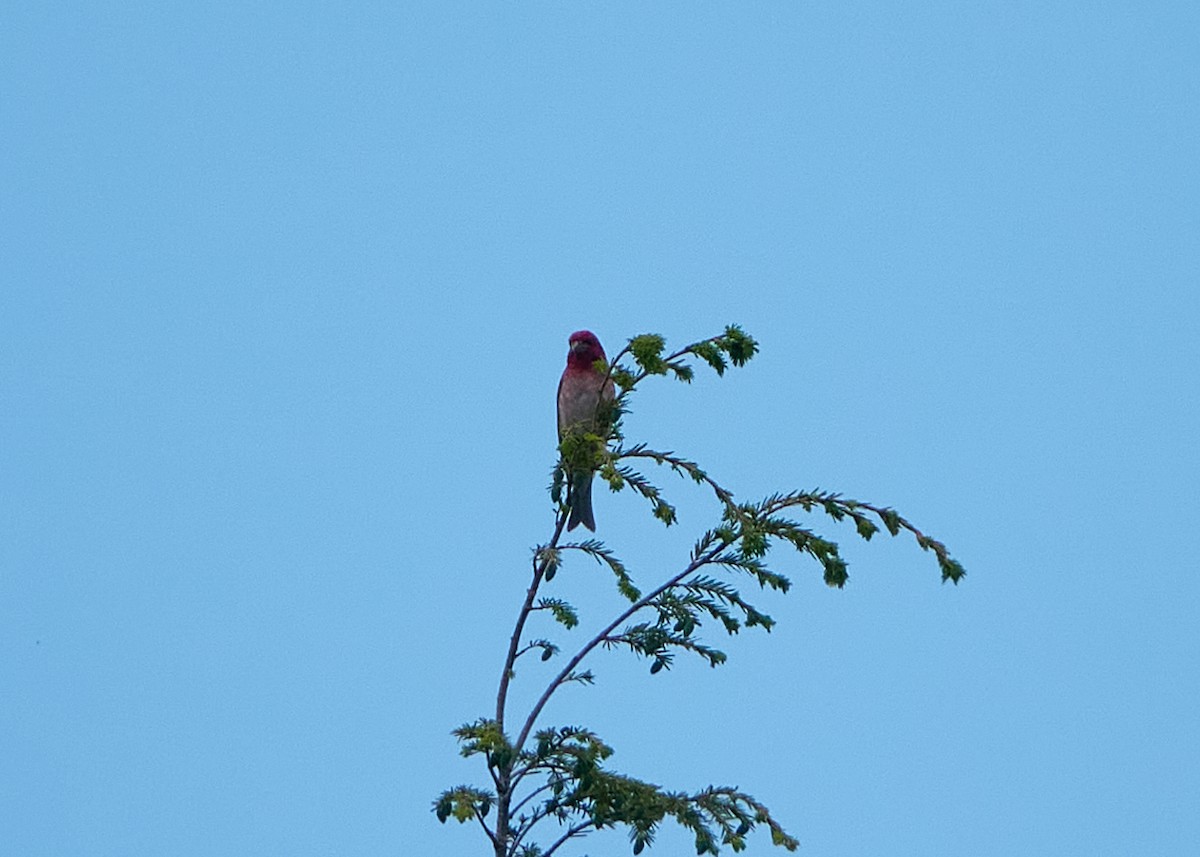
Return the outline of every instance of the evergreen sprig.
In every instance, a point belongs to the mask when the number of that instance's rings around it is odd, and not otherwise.
[[[618,591],[629,601],[635,602],[641,597],[641,593],[634,584],[623,563],[601,541],[594,539],[589,539],[583,542],[563,544],[558,550],[577,550],[590,556],[599,563],[608,566],[616,578]]]
[[[731,636],[754,626],[770,632],[776,621],[744,596],[737,582],[748,577],[762,590],[786,593],[793,584],[767,564],[772,547],[780,542],[820,565],[826,584],[840,588],[848,581],[847,565],[836,543],[793,516],[814,514],[853,523],[855,534],[868,542],[881,528],[893,536],[906,532],[936,557],[944,581],[959,582],[966,573],[941,542],[929,537],[892,509],[817,490],[773,494],[758,502],[741,502],[694,461],[638,443],[625,447],[622,423],[631,393],[648,377],[668,375],[690,384],[698,362],[723,375],[728,368],[743,366],[759,350],[756,342],[737,325],[729,325],[723,333],[668,353],[664,338],[654,333],[633,337],[605,368],[620,392],[597,423],[611,425],[608,435],[576,435],[560,444],[560,458],[552,472],[549,493],[558,513],[550,540],[532,551],[532,576],[510,642],[497,693],[495,717],[469,723],[454,731],[464,757],[483,756],[494,789],[458,786],[442,793],[433,805],[439,821],[477,822],[488,838],[495,857],[551,857],[567,842],[600,830],[625,827],[635,856],[652,844],[663,821],[672,820],[693,835],[697,854],[717,854],[724,845],[739,853],[752,830],[765,827],[773,844],[793,851],[798,844],[771,815],[767,807],[736,788],[711,786],[695,793],[678,792],[607,769],[613,750],[585,726],[535,729],[548,700],[566,684],[593,684],[596,676],[580,665],[596,648],[622,648],[650,660],[651,675],[668,669],[679,652],[694,654],[715,668],[727,658],[700,637],[707,621]],[[700,535],[682,567],[644,593],[625,564],[599,539],[562,542],[568,511],[563,501],[566,469],[593,467],[615,492],[630,489],[649,503],[654,517],[669,525],[676,522],[676,509],[635,464],[650,461],[712,491],[720,509],[718,523]],[[539,612],[568,633],[580,625],[580,615],[567,600],[539,594],[557,576],[570,552],[582,553],[608,568],[628,606],[585,641],[569,647],[546,636],[525,637],[527,622]],[[514,730],[507,727],[508,691],[518,658],[535,651],[544,663],[574,649]],[[554,822],[548,837],[535,841],[548,822]]]
[[[707,646],[694,636],[677,630],[668,623],[659,622],[649,623],[644,622],[628,626],[619,633],[606,635],[601,642],[606,649],[624,645],[636,654],[653,659],[650,671],[653,675],[672,664],[674,656],[672,649],[678,649],[694,653],[707,661],[714,667],[724,663],[728,657],[722,652]],[[692,620],[692,628],[697,623]]]
[[[652,843],[661,823],[669,817],[692,832],[698,854],[718,854],[718,845],[730,845],[734,851],[745,850],[745,836],[758,825],[768,826],[774,842],[793,851],[799,844],[776,823],[765,806],[737,788],[713,786],[692,794],[667,791],[654,784],[606,770],[603,765],[614,751],[592,731],[578,725],[540,730],[534,737],[533,749],[522,753],[514,768],[514,785],[524,795],[513,803],[512,829],[514,855],[549,857],[565,842],[597,830],[621,826],[627,828],[635,855]],[[545,850],[525,842],[532,829],[543,819],[555,819],[563,833]],[[536,777],[544,779],[539,785],[526,789],[523,782]],[[464,810],[466,820],[475,817]]]
[[[555,621],[562,625],[569,630],[579,625],[579,617],[574,607],[564,600],[555,598],[541,598],[532,610],[545,610],[550,611]]]

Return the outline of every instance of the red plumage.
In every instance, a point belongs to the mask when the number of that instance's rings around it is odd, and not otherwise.
[[[560,380],[557,399],[558,430],[560,441],[569,434],[595,434],[606,438],[608,429],[606,415],[601,413],[601,403],[611,403],[615,397],[614,385],[607,375],[606,355],[596,336],[588,330],[571,333],[566,367]],[[566,529],[571,530],[580,524],[594,532],[595,524],[591,501],[591,491],[594,469],[577,468],[568,473],[568,491],[567,502],[570,507],[570,518]]]

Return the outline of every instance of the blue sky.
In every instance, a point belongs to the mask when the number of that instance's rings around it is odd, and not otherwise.
[[[0,53],[0,838],[17,855],[484,854],[477,831],[436,824],[429,803],[442,788],[485,776],[458,756],[449,729],[490,711],[504,646],[528,578],[528,552],[553,526],[545,485],[555,455],[554,394],[570,331],[587,326],[614,352],[631,335],[654,330],[678,345],[740,322],[763,346],[745,370],[639,391],[628,434],[696,459],[743,498],[816,486],[895,507],[948,545],[970,574],[959,588],[940,585],[935,562],[907,541],[859,543],[834,526],[852,565],[847,589],[827,590],[816,567],[779,555],[793,592],[760,599],[777,629],[720,641],[731,661],[716,671],[686,661],[659,676],[616,654],[595,659],[598,687],[569,690],[547,710],[548,723],[587,722],[616,747],[615,767],[678,789],[732,783],[766,801],[812,855],[1182,854],[1199,838],[1200,567],[1195,554],[1200,333],[1200,12],[1194,3],[440,3],[395,4],[24,4],[5,13]],[[666,479],[680,508],[680,526],[665,532],[629,494],[596,496],[599,533],[645,583],[673,568],[716,511],[703,494]],[[596,566],[576,561],[554,581],[595,628],[615,602]],[[617,834],[586,841],[570,855],[629,853]],[[687,838],[666,832],[654,854],[690,853]],[[545,680],[531,667],[513,689],[518,704]]]

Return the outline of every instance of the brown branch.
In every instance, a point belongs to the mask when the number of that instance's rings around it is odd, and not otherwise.
[[[558,839],[541,857],[549,857],[563,844],[569,839],[586,831],[587,828],[595,826],[595,822],[589,821],[575,826],[571,828]]]
[[[514,666],[517,658],[521,635],[529,615],[532,611],[534,600],[549,563],[549,559],[544,556],[539,563],[535,554],[533,576],[523,605],[519,613],[509,644],[508,653],[499,684],[495,719],[502,733],[504,729],[505,712],[508,690]],[[560,512],[557,517],[555,529],[550,542],[539,549],[538,554],[556,549],[568,517],[564,512]]]
[[[514,753],[519,753],[542,710],[555,690],[564,683],[577,665],[594,649],[605,641],[614,629],[633,615],[646,607],[657,597],[703,566],[710,563],[729,543],[722,539],[716,547],[691,562],[681,571],[654,590],[640,599],[623,612],[578,651],[545,690],[531,711],[514,745]]]

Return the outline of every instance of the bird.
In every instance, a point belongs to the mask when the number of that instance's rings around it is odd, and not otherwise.
[[[557,395],[557,420],[560,445],[567,436],[592,434],[606,440],[608,434],[611,414],[601,406],[611,404],[615,398],[614,384],[608,375],[606,355],[598,339],[590,330],[579,330],[570,335],[567,363],[559,383]],[[592,508],[591,491],[595,467],[594,456],[585,448],[569,456],[575,460],[565,462],[568,489],[567,502],[570,508],[568,532],[581,524],[589,530],[595,532],[595,522]]]

